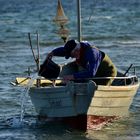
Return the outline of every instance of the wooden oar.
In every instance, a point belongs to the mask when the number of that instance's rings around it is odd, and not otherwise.
[[[25,78],[27,77],[17,77],[15,82],[11,82],[12,85],[25,85],[29,82],[27,81],[31,79],[30,77]],[[41,78],[37,78],[41,81],[41,84],[46,84],[44,83],[49,84],[53,84],[53,80]],[[58,84],[62,83],[62,80],[55,80],[55,83]],[[36,78],[36,80],[37,80],[37,79]],[[36,82],[36,81],[35,80],[35,82]]]
[[[25,82],[27,80],[31,78],[29,77],[26,78],[19,82],[17,80],[14,82],[10,82],[11,84],[15,86],[15,85],[19,85]]]

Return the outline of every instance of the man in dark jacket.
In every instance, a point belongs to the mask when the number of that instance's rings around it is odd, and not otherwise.
[[[91,46],[88,42],[85,41],[79,42],[75,40],[69,40],[65,45],[64,47],[60,47],[55,49],[51,52],[48,54],[47,59],[51,59],[54,56],[61,56],[66,58],[66,59],[70,58],[68,57],[75,58],[75,61],[71,63],[68,64],[67,67],[75,67],[75,72],[74,70],[72,74],[64,75],[63,77],[65,81],[73,80],[78,79],[85,79],[97,77],[115,77],[117,74],[117,70],[115,66],[111,60],[105,53],[101,51],[97,48],[95,46]],[[94,80],[97,83],[95,84],[102,85],[111,85],[113,78],[112,79],[108,79],[104,78],[106,79]]]

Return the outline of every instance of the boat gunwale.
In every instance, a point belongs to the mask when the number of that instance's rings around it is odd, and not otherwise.
[[[108,88],[115,87],[113,88],[117,87],[120,88],[120,87],[124,88],[122,87],[130,87],[140,85],[139,78],[135,75],[128,75],[130,76],[120,77],[100,77],[86,78],[83,80],[92,80],[97,79],[95,80],[100,79],[98,80],[105,79],[109,79],[120,80],[124,80],[131,79],[133,80],[132,84],[124,85],[116,85],[118,84],[110,85],[97,85],[99,90],[102,86],[102,88],[106,88],[110,87]],[[17,77],[15,83],[14,81],[15,85],[23,86],[27,86],[28,82],[29,79],[30,81],[31,77]],[[34,81],[38,80],[38,79],[42,81],[42,83],[45,83],[46,80],[46,84],[48,80],[50,85],[51,84],[53,85],[53,80],[55,80],[57,84],[58,83],[62,83],[60,82],[64,79],[63,78],[49,79],[43,78],[45,77],[38,76]],[[34,83],[33,86],[30,88],[53,88],[53,86],[46,86],[42,87],[43,86],[37,87],[36,86]],[[57,86],[57,85],[54,87],[64,87],[68,84],[64,85],[61,85]],[[77,84],[78,84],[78,82],[76,82]],[[80,83],[79,81],[79,85]],[[136,80],[138,81],[135,81]]]

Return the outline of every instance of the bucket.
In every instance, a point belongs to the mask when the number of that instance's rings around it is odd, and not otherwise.
[[[39,75],[44,77],[48,79],[53,79],[57,78],[60,72],[60,66],[51,60],[46,59],[42,65],[40,65]]]

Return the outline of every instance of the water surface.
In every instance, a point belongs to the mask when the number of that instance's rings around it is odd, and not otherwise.
[[[55,0],[0,0],[0,85],[0,139],[18,139],[26,140],[30,138],[30,140],[43,140],[47,139],[58,140],[70,139],[77,140],[88,139],[121,140],[119,139],[127,140],[131,140],[133,139],[138,140],[140,136],[140,89],[137,93],[130,109],[130,117],[118,120],[99,131],[90,131],[85,133],[69,128],[68,127],[58,123],[49,123],[41,124],[36,122],[36,113],[29,97],[28,96],[25,105],[25,119],[28,123],[23,125],[22,127],[10,127],[7,123],[7,119],[11,120],[13,118],[20,116],[20,107],[21,103],[20,96],[25,90],[20,87],[14,87],[8,83],[16,78],[14,77],[23,76],[27,76],[27,67],[35,68],[35,65],[29,45],[28,36],[29,31],[32,35],[33,44],[34,50],[36,47],[36,37],[35,32],[38,31],[40,36],[41,63],[45,58],[47,52],[58,46],[63,46],[63,42],[56,33],[58,27],[51,21],[55,16],[57,1]],[[139,39],[140,33],[140,1],[136,0],[110,0],[112,1],[104,0],[85,0],[87,1],[81,0],[82,8],[81,6],[82,16],[82,36],[83,40],[87,40],[92,44],[94,44],[109,55],[117,66],[125,66],[124,71],[128,68],[130,64],[135,64],[137,74],[140,78],[140,59],[139,55],[140,51],[140,43]],[[77,39],[76,10],[76,0],[62,0],[64,10],[70,21],[67,27],[70,31],[70,35],[69,38]],[[53,58],[60,63],[65,63],[66,60],[59,58]]]

